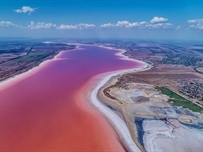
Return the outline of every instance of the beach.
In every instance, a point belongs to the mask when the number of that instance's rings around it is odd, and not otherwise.
[[[83,91],[86,90],[87,91],[85,96],[82,97],[88,99],[86,100],[90,100],[93,106],[103,114],[108,120],[117,133],[121,143],[127,151],[132,152],[141,152],[141,151],[138,147],[133,141],[128,128],[124,120],[111,109],[104,104],[98,96],[99,90],[106,84],[114,77],[126,73],[137,72],[146,70],[151,68],[147,63],[137,60],[131,59],[122,54],[126,51],[122,49],[117,49],[116,50],[120,51],[114,55],[119,56],[119,59],[124,60],[136,62],[140,62],[143,66],[139,68],[125,69],[126,70],[112,71],[107,73],[103,73],[95,76],[89,80],[88,84],[92,84],[88,86],[84,86]],[[111,50],[115,50],[116,49],[112,47],[98,46],[104,48]]]
[[[144,65],[142,67],[138,68],[127,69],[118,71],[114,71],[109,73],[99,75],[94,78],[99,80],[91,90],[92,90],[89,94],[92,104],[100,111],[103,113],[110,122],[114,128],[117,132],[119,137],[120,138],[122,143],[128,151],[133,152],[137,152],[141,151],[138,147],[134,142],[131,137],[129,130],[124,120],[111,109],[105,105],[104,105],[103,101],[100,100],[98,96],[99,90],[106,84],[114,77],[124,73],[137,72],[141,71],[146,70],[149,68],[151,68],[148,64],[140,61],[134,60],[128,58],[122,54],[126,50],[119,49],[118,48],[119,52],[115,54],[120,57],[121,60],[127,60],[136,62],[140,62]],[[109,47],[99,46],[105,48],[112,50],[115,49]]]
[[[123,143],[128,151],[167,151],[169,148],[173,151],[197,151],[201,149],[202,141],[202,118],[201,114],[180,106],[176,106],[172,103],[169,102],[169,97],[157,89],[156,85],[151,84],[136,78],[141,72],[149,70],[152,66],[147,64],[141,68],[134,70],[131,69],[118,72],[115,71],[114,74],[110,74],[103,78],[104,83],[102,81],[98,84],[99,88],[93,89],[98,91],[97,96],[93,92],[92,97],[93,104],[95,104],[101,112],[103,112],[115,128],[120,127],[117,131],[120,136],[124,135],[126,137],[119,137],[123,139]],[[99,99],[105,105],[104,107],[98,105]],[[115,116],[105,111],[108,110],[112,112],[117,116]],[[126,133],[123,128],[128,128]],[[124,126],[120,126],[121,123],[124,122]],[[118,117],[121,121],[120,123],[116,117]],[[188,139],[194,139],[191,141]],[[119,54],[119,56],[123,56]]]

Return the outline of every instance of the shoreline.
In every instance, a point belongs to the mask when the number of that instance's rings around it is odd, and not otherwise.
[[[144,134],[143,139],[143,144],[141,147],[145,148],[145,149],[140,148],[140,152],[141,151],[145,151],[146,148],[147,151],[154,150],[163,150],[163,147],[161,147],[165,143],[158,143],[163,141],[159,141],[157,140],[162,140],[162,138],[158,139],[159,135],[162,135],[169,140],[169,138],[177,138],[178,136],[179,141],[176,142],[182,142],[184,139],[184,137],[180,137],[176,134],[177,137],[175,137],[175,135],[171,133],[171,135],[165,134],[164,134],[162,129],[160,129],[158,133],[158,130],[156,136],[154,134],[156,131],[151,130],[149,124],[148,127],[142,128],[144,129],[146,134]],[[116,112],[114,111],[115,110],[107,107],[110,105],[111,107],[111,102],[107,101],[109,100],[99,95],[102,94],[104,88],[107,88],[112,86],[112,82],[116,82],[118,78],[124,74],[132,73],[136,73],[136,72],[132,70],[133,71],[124,70],[124,73],[120,72],[118,72],[118,74],[113,75],[113,74],[106,78],[106,77],[102,79],[109,79],[105,82],[100,82],[101,89],[99,91],[98,89],[97,100],[101,102],[102,102],[104,106],[105,106],[113,113],[115,113],[115,114],[120,112],[118,108],[117,110],[117,107],[118,106],[112,107],[116,109]],[[104,111],[102,112],[112,124],[116,130],[120,138],[125,140],[125,141],[121,140],[123,142],[125,142],[126,149],[129,151],[138,151],[132,149],[131,145],[129,145],[129,142],[131,141],[127,141],[123,138],[122,133],[121,134],[123,128],[117,125],[114,118],[111,118],[112,116]],[[137,72],[145,71],[148,70],[154,66],[152,65],[147,63],[149,66],[149,68],[145,67],[144,66],[142,71],[142,69],[138,69]],[[189,129],[182,125],[178,124],[178,120],[175,125],[176,126],[181,126],[186,129],[184,130],[177,129],[181,131],[179,132],[177,131],[180,135],[180,132],[184,131],[185,131],[184,134],[186,134],[186,131]],[[125,118],[125,113],[126,111],[123,112],[124,118],[119,118],[127,125],[128,125],[128,121]],[[136,145],[139,147],[139,143],[137,144],[138,139],[133,139],[134,135],[132,135],[132,138]],[[193,138],[198,141],[197,142],[201,141],[200,137],[197,138]],[[126,58],[129,59],[124,54],[119,54],[119,56],[125,56],[125,60]],[[177,146],[178,145],[176,145],[173,147],[175,151]],[[131,133],[131,128],[130,126],[128,131]],[[186,145],[182,145],[186,148],[188,148],[188,146]],[[192,148],[189,145],[189,149],[195,149],[194,148],[195,147]],[[152,125],[156,126],[157,122],[156,122]],[[116,94],[115,93],[113,97],[115,97],[117,98]],[[148,139],[148,135],[150,139],[149,141],[145,139]],[[128,134],[125,134],[126,138],[127,138]],[[195,148],[199,146],[202,144],[195,146],[196,147]],[[109,98],[108,97],[107,94],[105,97]],[[172,124],[173,124],[176,122],[174,121]],[[171,139],[171,143],[172,141],[174,139]],[[109,49],[113,49],[115,48],[111,48]],[[122,52],[120,53],[123,53],[123,51],[121,50]],[[148,133],[151,132],[152,132],[153,131],[153,133]],[[158,145],[162,145],[160,147]],[[196,149],[198,150],[200,147]],[[103,109],[99,110],[102,111],[102,110]],[[119,114],[116,115],[119,116]],[[170,127],[173,128],[173,127],[174,126]],[[122,107],[121,110],[122,112]],[[166,131],[167,133],[167,128]]]
[[[39,70],[46,67],[49,62],[56,60],[58,60],[58,57],[60,57],[60,55],[64,52],[69,50],[64,50],[62,51],[61,51],[52,58],[50,58],[41,62],[40,64],[22,73],[18,74],[14,76],[4,80],[0,82],[0,91],[20,81],[21,80],[34,74]],[[74,49],[78,49],[77,47]],[[74,50],[73,48],[72,50]]]
[[[100,88],[101,87],[106,83],[114,76],[125,73],[132,72],[136,72],[144,70],[148,68],[148,64],[142,61],[130,59],[126,56],[122,54],[126,50],[113,48],[103,46],[99,46],[108,49],[118,50],[119,52],[114,54],[117,56],[122,57],[118,59],[124,60],[128,60],[141,63],[144,64],[142,67],[138,68],[127,69],[123,70],[107,72],[108,73],[102,73],[98,75],[92,76],[95,77],[101,76],[100,77],[99,83],[97,80],[97,84],[93,91],[91,89],[91,94],[90,98],[93,99],[91,102],[96,108],[96,111],[99,107],[103,109],[99,109],[98,111],[101,111],[107,120],[109,120],[114,127],[111,127],[116,130],[117,134],[120,138],[120,139],[125,146],[128,151],[140,151],[140,150],[133,141],[131,137],[128,129],[124,121],[115,113],[103,104],[102,103],[98,98],[97,94]],[[60,55],[64,52],[69,50],[63,50],[65,51],[61,51],[56,55],[52,58],[44,61],[39,64],[39,65],[32,68],[27,71],[9,78],[1,82],[0,83],[0,91],[9,87],[13,85],[34,74],[43,68],[45,68],[51,62],[55,60],[60,60]],[[80,49],[79,45],[74,49],[70,50],[72,51],[76,49]],[[93,46],[97,46],[99,45],[91,45]],[[107,116],[111,115],[111,117]],[[101,77],[102,74],[102,79]]]
[[[92,144],[88,144],[88,139],[87,142],[85,145],[89,146],[87,149],[94,145],[99,146],[105,150],[105,149],[109,149],[113,151],[125,151],[123,147],[125,147],[120,144],[118,135],[117,134],[114,129],[100,112],[93,107],[90,108],[92,109],[87,109],[88,111],[86,112],[97,112],[95,113],[86,113],[88,114],[83,116],[88,116],[91,116],[89,118],[95,118],[93,119],[89,119],[86,117],[87,121],[86,123],[90,124],[85,126],[92,126],[90,125],[94,126],[95,120],[99,120],[99,121],[95,126],[97,127],[93,128],[92,128],[93,133],[96,132],[93,135],[89,134],[89,137],[93,137],[92,140],[96,140],[91,142],[91,139],[89,142]],[[60,52],[60,53],[56,55],[53,59],[47,60],[41,63],[40,65],[33,68],[28,71],[25,72],[9,79],[0,84],[0,91],[4,91],[4,89],[8,89],[14,85],[16,85],[16,86],[21,82],[34,75],[35,75],[42,70],[42,71],[49,66],[52,66],[52,63],[58,62],[53,60],[63,60],[63,53],[66,54],[65,50]],[[79,142],[83,140],[79,140],[78,146],[86,147],[82,145],[86,142]],[[80,102],[81,108],[82,106],[82,110],[84,110],[83,108],[85,104]],[[79,109],[75,105],[76,111],[81,111],[81,109]],[[77,49],[83,49],[80,47],[78,48],[70,51],[77,51]],[[77,124],[78,129],[82,126],[78,125]],[[77,101],[73,104],[76,105],[78,101],[76,100]],[[77,149],[77,142],[76,143],[76,148],[74,149]],[[79,93],[76,89],[76,93]],[[83,113],[83,111],[79,113],[79,114]],[[84,133],[85,136],[88,133]],[[91,105],[89,101],[88,103],[90,105]],[[91,131],[87,131],[90,132],[91,134]],[[98,149],[97,147],[94,148]],[[93,77],[95,76],[94,74]],[[64,109],[67,110],[69,109]],[[77,127],[73,127],[76,128],[77,128]],[[91,138],[86,138],[89,139]]]
[[[91,100],[91,102],[94,106],[97,109],[106,117],[113,126],[117,133],[120,138],[120,139],[123,143],[123,144],[128,151],[140,151],[140,150],[136,145],[132,139],[129,131],[126,124],[123,119],[122,119],[115,113],[105,105],[102,102],[98,97],[98,93],[100,89],[104,85],[113,77],[117,75],[121,74],[125,72],[135,72],[135,70],[131,71],[132,70],[124,70],[120,71],[115,73],[115,72],[108,74],[102,78],[102,79],[96,86],[92,92],[90,96]]]
[[[57,58],[60,57],[63,52],[70,51],[81,48],[78,46],[77,45],[74,49],[64,50],[59,51],[56,55],[51,57],[52,58],[48,58],[44,60],[37,65],[31,68],[26,71],[13,76],[6,79],[2,81],[0,81],[0,91],[16,83],[17,78],[19,81],[25,78],[30,76],[31,75],[35,73],[39,70],[41,69],[39,68],[45,68],[43,67],[48,65],[45,65],[52,61],[57,60],[61,60]]]
[[[113,111],[106,106],[99,98],[98,96],[99,92],[100,89],[114,77],[125,73],[138,72],[142,71],[149,70],[152,66],[142,61],[130,59],[126,56],[121,53],[125,52],[126,51],[122,49],[110,48],[112,47],[99,46],[108,49],[117,50],[121,51],[117,53],[114,55],[122,57],[120,59],[133,61],[134,62],[138,62],[144,64],[143,66],[138,68],[134,68],[116,71],[112,71],[107,73],[105,73],[95,76],[101,80],[98,82],[97,83],[93,90],[90,94],[91,103],[93,104],[95,108],[99,110],[109,121],[112,125],[116,131],[122,143],[128,151],[141,151],[132,139],[130,133],[129,129],[128,129],[127,125],[124,120],[120,117]]]

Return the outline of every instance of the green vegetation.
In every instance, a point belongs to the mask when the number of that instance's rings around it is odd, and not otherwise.
[[[168,96],[169,96],[169,102],[171,102],[176,106],[182,106],[183,108],[187,108],[195,112],[203,112],[203,109],[200,107],[196,105],[190,101],[184,98],[170,90],[164,87],[158,87],[157,85],[156,89],[160,90],[162,93]]]
[[[30,52],[29,54],[22,56],[12,60],[12,61],[17,62],[32,62],[36,60],[40,60],[50,55],[51,54],[53,53],[51,52]]]

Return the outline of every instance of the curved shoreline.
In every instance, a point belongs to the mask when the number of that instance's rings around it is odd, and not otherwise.
[[[138,147],[134,142],[131,137],[130,133],[126,124],[119,116],[106,106],[107,105],[102,104],[102,101],[98,98],[98,94],[101,87],[102,88],[111,78],[120,74],[132,72],[137,72],[145,70],[147,70],[150,68],[148,64],[144,62],[137,60],[130,59],[122,54],[122,53],[126,51],[122,49],[117,49],[103,46],[99,46],[109,49],[118,50],[121,52],[114,54],[121,57],[121,59],[128,60],[135,62],[140,62],[144,64],[144,66],[140,68],[125,69],[125,70],[114,71],[109,73],[104,73],[102,74],[106,76],[103,76],[102,79],[96,86],[93,90],[90,95],[91,102],[110,122],[114,127],[117,132],[119,137],[120,137],[121,141],[127,150],[133,152],[139,152],[141,151]]]
[[[7,123],[5,123],[1,126],[6,126],[4,136],[2,136],[1,141],[8,140],[7,144],[1,146],[2,149],[23,149],[31,150],[35,149],[34,144],[37,144],[36,149],[46,148],[48,151],[50,147],[58,149],[64,148],[72,150],[77,150],[92,151],[92,149],[106,151],[123,151],[125,150],[120,142],[116,132],[103,115],[92,106],[90,109],[84,109],[91,112],[87,112],[83,111],[77,107],[77,101],[81,105],[80,107],[84,108],[84,100],[75,100],[75,95],[78,91],[87,81],[86,77],[79,83],[76,81],[82,79],[79,77],[71,80],[72,76],[78,76],[80,70],[74,74],[69,76],[68,74],[73,71],[66,70],[68,63],[75,63],[75,60],[70,60],[73,62],[64,62],[59,60],[69,60],[68,51],[62,53],[55,57],[57,59],[44,62],[38,66],[23,74],[10,79],[7,83],[2,84],[2,88],[5,89],[5,94],[2,93],[2,98],[13,93],[9,90],[14,90],[17,97],[20,96],[18,101],[10,95],[8,101],[18,102],[20,106],[16,108],[15,104],[13,104],[11,109],[8,104],[5,116],[4,115],[4,110],[2,110],[2,117],[6,119],[9,118],[21,119],[30,122],[28,123],[19,123],[23,125],[15,128],[24,129],[23,137],[24,135],[27,140],[25,142],[23,138],[14,143],[15,138],[10,139],[9,132],[13,130],[7,127]],[[58,71],[56,67],[62,65],[62,68],[60,68],[59,73],[61,72],[61,76],[59,76],[48,78],[50,73]],[[104,70],[98,70],[92,74],[87,74],[89,79],[101,73],[100,71],[109,71],[108,64]],[[114,52],[110,52],[105,49],[100,49],[101,52],[106,52],[105,55],[111,54],[113,60],[115,59]],[[60,90],[56,87],[59,91],[54,92],[54,87],[60,85],[63,90],[61,95]],[[15,111],[15,108],[19,114],[12,115],[7,115],[11,111]],[[69,64],[69,67],[80,69],[80,67]],[[70,54],[74,55],[73,51],[80,56],[80,52],[73,50]],[[24,94],[27,90],[31,90],[28,96]],[[21,131],[16,131],[16,136],[21,133]],[[15,89],[19,90],[20,95],[16,93]],[[26,91],[21,91],[21,86],[24,86],[24,90]],[[41,89],[40,91],[41,85],[45,86],[42,91]],[[72,85],[66,85],[70,80]],[[35,134],[36,131],[36,135],[33,137],[28,134]],[[103,64],[101,59],[100,61],[98,65]],[[24,108],[27,113],[24,117]],[[39,83],[46,79],[45,83]],[[57,85],[53,87],[52,82]],[[88,104],[92,105],[89,99]],[[64,136],[61,130],[65,131]],[[59,65],[57,62],[64,63]],[[43,123],[48,120],[49,123]],[[41,141],[41,144],[35,141]],[[95,59],[90,63],[94,63]],[[41,95],[41,91],[45,96]],[[11,120],[10,124],[14,124]],[[6,146],[10,144],[14,146]],[[40,93],[39,96],[35,93]],[[43,128],[38,130],[38,127]],[[81,95],[85,94],[83,91]],[[90,67],[84,66],[83,68]],[[68,76],[68,78],[62,79]],[[49,95],[50,93],[55,95]],[[6,99],[6,103],[9,103]],[[40,132],[46,129],[44,132]],[[62,128],[59,131],[58,128]],[[50,134],[46,133],[50,131]],[[48,142],[54,142],[51,144]],[[29,80],[34,80],[33,82]],[[26,82],[31,82],[26,84]],[[69,88],[71,93],[69,93]],[[96,50],[98,47],[95,47]]]
[[[132,140],[128,129],[124,121],[116,114],[112,111],[107,108],[106,106],[101,103],[97,97],[97,93],[101,86],[105,84],[111,77],[125,72],[140,71],[146,68],[147,68],[147,64],[145,62],[145,66],[141,68],[133,69],[135,68],[124,70],[114,71],[106,73],[107,74],[109,74],[103,78],[96,87],[91,94],[92,103],[98,108],[100,107],[101,109],[99,110],[104,112],[101,112],[105,114],[108,119],[114,126],[122,142],[125,146],[128,151],[140,151],[140,150]],[[10,78],[4,81],[0,82],[0,90],[4,89],[34,74],[43,68],[44,68],[52,61],[56,60],[60,60],[60,58],[57,58],[65,51],[61,51],[60,53],[55,56],[54,57],[54,58],[46,60],[41,63],[37,66],[23,73]],[[121,59],[129,60],[137,62],[141,62],[144,63],[144,62],[136,60],[129,59],[125,56],[122,54],[123,50],[114,48],[105,47],[105,48],[110,49],[116,50],[120,50],[121,51],[115,54],[115,55],[123,57]],[[102,75],[105,75],[105,73],[102,73]],[[108,117],[109,115],[110,117],[110,118]]]
[[[100,88],[109,81],[110,78],[124,72],[131,72],[124,70],[126,71],[121,71],[116,73],[110,74],[103,78],[102,81],[100,81],[94,89],[91,94],[91,102],[98,110],[104,114],[107,119],[111,122],[118,134],[118,135],[123,143],[123,144],[128,151],[140,151],[138,147],[136,145],[131,138],[129,131],[124,121],[115,113],[103,104],[101,102],[99,98],[98,97],[98,93]]]
[[[68,51],[66,50],[62,51],[61,51],[56,55],[52,58],[50,59],[45,60],[39,64],[39,65],[32,68],[24,72],[9,78],[0,82],[0,92],[2,89],[6,89],[5,88],[10,86],[16,83],[18,79],[19,82],[20,80],[30,76],[35,73],[39,70],[41,69],[39,68],[44,68],[46,65],[47,64],[52,61],[55,60],[57,60],[57,57],[61,55],[64,51]]]
[[[79,49],[79,48],[77,45],[76,48],[68,50],[62,50],[52,58],[47,59],[43,61],[38,65],[33,67],[22,73],[18,74],[14,76],[4,80],[0,82],[0,92],[2,89],[6,89],[5,88],[10,86],[16,83],[17,81],[18,79],[18,81],[25,78],[30,76],[31,75],[35,73],[39,70],[41,69],[39,68],[46,68],[44,67],[48,65],[45,65],[52,61],[57,60],[61,60],[57,57],[60,57],[63,52],[70,51],[77,49]]]

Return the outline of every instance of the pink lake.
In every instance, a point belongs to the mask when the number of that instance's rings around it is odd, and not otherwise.
[[[0,151],[83,151],[122,151],[124,150],[115,131],[103,115],[90,105],[91,103],[80,98],[87,90],[81,91],[82,88],[91,84],[90,79],[99,74],[122,69],[137,68],[144,66],[140,63],[127,60],[122,60],[114,54],[119,52],[117,51],[95,46],[82,46],[78,49],[63,52],[59,55],[56,60],[49,61],[38,68],[33,74],[21,79],[16,79],[14,84],[0,91]]]

